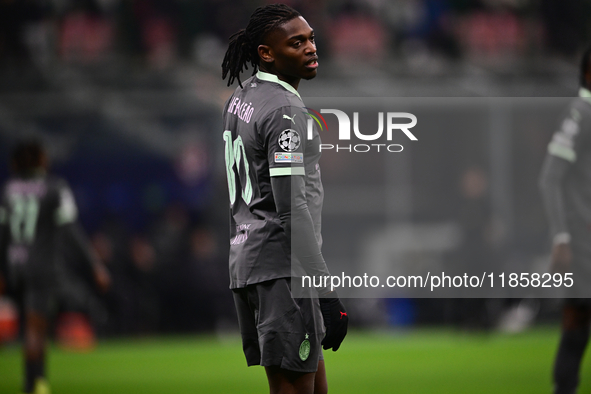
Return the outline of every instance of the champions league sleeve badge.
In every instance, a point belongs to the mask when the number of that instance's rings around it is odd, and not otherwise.
[[[287,129],[282,131],[279,137],[278,142],[280,147],[285,151],[292,152],[299,148],[301,140],[300,136],[297,131],[291,129]]]

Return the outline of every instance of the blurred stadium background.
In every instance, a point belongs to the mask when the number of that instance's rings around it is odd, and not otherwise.
[[[200,0],[0,0],[0,163],[7,163],[11,146],[22,137],[40,138],[49,149],[53,171],[68,178],[78,201],[81,221],[113,276],[113,287],[107,295],[97,294],[72,255],[68,259],[74,281],[58,317],[55,336],[65,348],[93,349],[96,337],[109,340],[87,356],[108,364],[127,352],[140,355],[144,346],[155,351],[148,359],[177,359],[178,365],[194,365],[197,373],[228,379],[213,372],[228,367],[247,392],[265,387],[262,373],[243,368],[231,295],[227,287],[227,193],[220,135],[222,105],[233,90],[222,81],[220,67],[228,36],[245,26],[253,9],[265,1]],[[587,0],[349,0],[286,1],[305,16],[316,32],[321,69],[313,83],[301,83],[302,97],[570,97],[577,94],[579,54],[591,41],[591,1]],[[469,262],[477,256],[488,256],[497,267],[543,265],[549,250],[545,221],[537,186],[540,165],[558,113],[549,113],[547,119],[518,116],[508,107],[492,108],[496,124],[488,130],[461,130],[458,138],[442,138],[399,166],[390,182],[400,191],[387,220],[397,229],[420,228],[446,232],[450,225],[462,236],[434,257]],[[389,391],[401,376],[388,374],[405,366],[410,374],[399,392],[475,392],[458,388],[458,378],[475,384],[464,364],[442,368],[457,350],[459,359],[482,367],[481,376],[519,383],[516,393],[549,391],[551,361],[557,340],[558,300],[526,300],[348,299],[352,317],[351,348],[343,347],[344,358],[330,357],[337,380],[355,388],[351,376],[375,377],[374,392]],[[92,392],[85,383],[115,387],[95,392],[123,392],[133,379],[112,369],[92,378],[88,369],[72,382],[65,378],[89,363],[59,350],[52,351],[51,378],[67,392]],[[347,226],[334,226],[324,231],[327,261],[353,256],[363,258],[360,244],[338,244],[346,236]],[[8,343],[0,349],[0,393],[15,391],[19,380],[18,352]],[[215,392],[215,380],[170,383],[179,375],[156,369],[144,383],[162,379],[178,392]],[[486,370],[488,366],[508,365],[531,351],[532,370],[519,375],[517,367]],[[344,211],[326,198],[325,223],[342,217]],[[8,301],[4,299],[0,313],[4,336],[11,336]],[[196,358],[219,353],[225,355],[216,362],[195,362]],[[366,333],[375,330],[404,330],[404,336]],[[189,339],[156,339],[163,334],[198,335]],[[323,161],[323,178],[330,183],[332,163]],[[429,370],[422,361],[432,356],[425,348],[439,353]],[[527,329],[530,334],[508,337],[499,334]],[[8,166],[0,165],[0,181],[8,177]],[[137,362],[118,359],[125,371]],[[355,193],[342,178],[340,191]],[[231,384],[226,392],[239,392]]]

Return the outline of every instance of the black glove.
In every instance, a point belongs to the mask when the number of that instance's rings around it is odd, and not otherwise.
[[[334,352],[337,351],[345,337],[347,333],[348,321],[348,317],[345,309],[342,303],[338,297],[331,298],[319,298],[321,311],[324,319],[324,324],[326,328],[326,334],[322,342],[323,348],[325,350],[332,348]]]

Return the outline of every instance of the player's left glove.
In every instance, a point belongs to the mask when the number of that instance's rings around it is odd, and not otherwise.
[[[336,294],[330,298],[319,298],[320,306],[326,329],[326,334],[322,342],[323,348],[324,350],[331,349],[334,351],[338,350],[347,333],[348,323],[348,316],[344,306]]]

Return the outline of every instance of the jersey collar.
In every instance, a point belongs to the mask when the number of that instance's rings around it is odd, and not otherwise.
[[[591,103],[591,91],[588,90],[588,89],[581,87],[579,91],[579,97],[580,97],[586,100],[587,102]]]
[[[301,99],[301,97],[295,88],[289,84],[285,82],[280,80],[276,75],[264,72],[260,70],[259,70],[256,75],[257,78],[264,81],[272,82],[277,83],[282,86],[289,91],[293,93]]]

